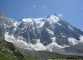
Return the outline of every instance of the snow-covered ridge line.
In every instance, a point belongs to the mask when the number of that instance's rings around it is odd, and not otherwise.
[[[40,28],[44,26],[45,22],[49,21],[50,24],[55,23],[56,23],[60,20],[59,17],[55,16],[56,15],[52,15],[48,17],[38,18],[24,18],[18,21],[15,21],[13,24],[14,28],[15,27],[19,26],[23,21],[27,26],[27,24],[31,24],[33,27],[35,23],[38,29],[39,28]]]

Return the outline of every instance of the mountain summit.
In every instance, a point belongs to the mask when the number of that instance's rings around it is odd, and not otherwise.
[[[3,25],[5,32],[4,31],[5,35],[5,39],[10,42],[11,42],[18,47],[30,50],[35,50],[37,51],[42,50],[56,52],[64,54],[80,55],[82,55],[83,51],[82,51],[83,49],[81,47],[83,46],[82,42],[83,44],[83,31],[82,31],[79,29],[75,27],[74,27],[70,24],[62,19],[56,15],[51,15],[46,17],[40,18],[24,18],[18,21],[15,20],[10,18],[3,17],[4,16],[0,13],[0,17],[1,15],[0,20],[0,21],[3,20]]]

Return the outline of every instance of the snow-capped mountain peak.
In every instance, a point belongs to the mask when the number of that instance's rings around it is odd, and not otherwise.
[[[53,23],[57,23],[60,19],[58,16],[52,15],[48,18],[47,17],[47,21],[50,21],[51,25]]]
[[[51,15],[46,17],[40,18],[25,18],[18,21],[14,20],[15,19],[7,18],[5,17],[0,14],[0,28],[2,25],[1,21],[3,20],[3,25],[5,33],[5,39],[10,42],[11,42],[15,45],[21,48],[32,50],[37,50],[35,51],[42,50],[43,50],[62,53],[64,52],[64,53],[68,51],[72,52],[72,48],[73,49],[72,47],[75,47],[78,49],[74,51],[76,52],[76,53],[81,50],[83,49],[81,48],[79,48],[75,46],[79,46],[79,43],[82,47],[83,39],[82,40],[83,36],[82,38],[83,34],[83,30],[82,32],[81,30],[76,28],[77,27],[74,27],[70,24],[60,18],[56,15]],[[82,51],[80,54],[83,53]]]

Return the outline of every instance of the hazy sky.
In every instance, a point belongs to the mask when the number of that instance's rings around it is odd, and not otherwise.
[[[52,14],[56,13],[61,17],[72,25],[83,30],[83,0],[0,0],[0,11],[2,11],[7,17],[12,18],[16,20],[18,20],[22,18],[36,18],[43,17],[48,15],[52,15]]]

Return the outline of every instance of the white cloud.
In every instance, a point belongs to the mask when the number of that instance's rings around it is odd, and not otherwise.
[[[62,16],[61,12],[60,14],[58,14],[59,17],[63,17]]]
[[[45,10],[49,9],[45,6],[43,6],[41,7]]]
[[[36,6],[37,5],[33,5],[34,9]]]

